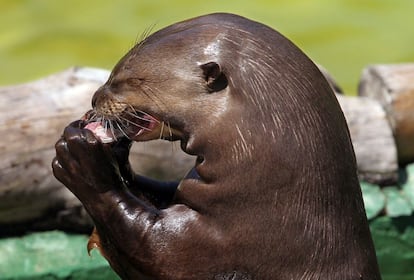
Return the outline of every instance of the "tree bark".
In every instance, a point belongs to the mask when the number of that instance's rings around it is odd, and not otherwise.
[[[392,130],[388,121],[386,113],[378,101],[363,97],[356,97],[336,95],[346,118],[351,136],[357,161],[359,175],[361,179],[382,185],[393,184],[398,180],[398,162],[395,142],[393,136]]]
[[[359,87],[359,96],[366,96],[379,101],[385,109],[394,134],[397,147],[399,162],[404,165],[414,161],[414,63],[405,63],[407,64],[384,65],[373,65],[366,68],[363,71]]]

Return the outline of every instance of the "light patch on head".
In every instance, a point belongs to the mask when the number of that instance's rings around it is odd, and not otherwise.
[[[205,56],[209,57],[213,59],[217,58],[219,55],[222,48],[221,46],[222,42],[222,38],[224,37],[224,34],[218,34],[213,42],[210,43],[205,47],[203,52]]]
[[[207,45],[204,49],[204,55],[209,56],[217,57],[218,53],[219,53],[220,45],[220,40],[217,40]]]

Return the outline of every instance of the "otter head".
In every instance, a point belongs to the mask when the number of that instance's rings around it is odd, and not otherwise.
[[[109,120],[125,121],[123,128],[131,129],[134,134],[128,133],[131,140],[142,141],[160,138],[187,140],[198,122],[205,119],[210,123],[214,121],[216,115],[223,110],[222,105],[228,83],[227,78],[215,56],[208,52],[209,42],[216,38],[202,38],[206,36],[196,29],[177,32],[177,28],[164,29],[145,39],[134,47],[114,68],[107,82],[94,95],[92,104],[97,114]],[[137,125],[134,130],[134,120]]]
[[[114,68],[108,80],[93,96],[92,103],[96,116],[106,122],[116,135],[123,135],[135,141],[146,141],[155,139],[180,140],[182,148],[185,152],[199,157],[199,164],[205,159],[206,150],[225,143],[231,136],[224,126],[220,125],[224,121],[229,122],[238,115],[231,112],[243,109],[235,105],[229,106],[232,98],[227,75],[222,60],[223,29],[219,25],[207,24],[200,22],[182,22],[157,32],[146,38],[127,53]]]
[[[253,165],[262,164],[258,169],[268,168],[272,173],[271,166],[275,161],[293,171],[292,165],[301,166],[302,154],[317,158],[321,153],[318,149],[324,145],[318,141],[326,141],[319,134],[319,130],[306,131],[309,122],[314,122],[324,130],[323,115],[329,114],[332,104],[337,105],[334,97],[328,85],[317,68],[302,52],[283,36],[266,26],[235,16],[217,14],[197,18],[172,25],[153,34],[138,44],[123,57],[113,70],[107,82],[95,93],[92,104],[98,117],[109,121],[111,127],[135,141],[146,141],[154,139],[181,140],[183,152],[198,156],[197,170],[206,180],[226,176],[234,165],[246,170],[246,177]],[[342,114],[337,110],[334,117],[344,124]],[[217,161],[227,161],[216,168]]]

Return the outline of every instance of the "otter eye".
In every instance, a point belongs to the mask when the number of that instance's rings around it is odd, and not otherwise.
[[[127,80],[126,78],[126,83],[131,86],[140,86],[144,81],[144,79],[142,78],[128,78]]]
[[[203,71],[203,75],[206,82],[207,90],[211,93],[220,91],[226,88],[228,84],[228,81],[225,75],[222,71],[220,65],[214,62],[209,62],[207,63],[200,66],[200,67]]]

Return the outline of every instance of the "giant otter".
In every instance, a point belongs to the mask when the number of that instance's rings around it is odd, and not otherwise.
[[[366,217],[357,175],[355,159],[346,122],[336,99],[326,80],[311,60],[286,38],[265,25],[232,14],[211,14],[174,24],[151,35],[131,49],[114,68],[109,79],[93,96],[93,118],[107,128],[115,143],[103,143],[89,130],[84,128],[88,121],[77,121],[68,126],[56,146],[56,156],[52,164],[55,176],[80,199],[96,224],[96,234],[91,238],[90,246],[98,246],[114,270],[125,279],[380,279],[376,257]],[[195,166],[181,182],[159,182],[133,173],[128,162],[130,141],[146,141],[159,138],[181,141],[182,151],[197,157]]]

